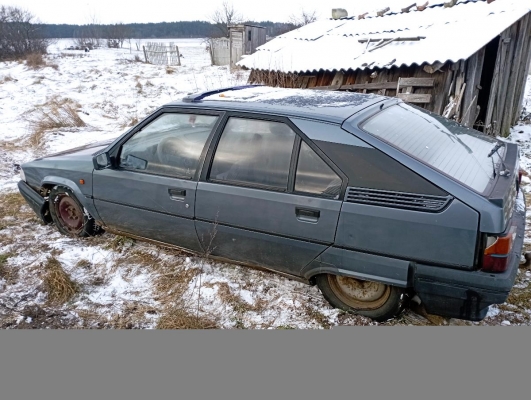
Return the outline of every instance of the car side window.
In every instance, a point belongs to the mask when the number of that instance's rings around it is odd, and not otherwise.
[[[198,167],[200,157],[207,140],[219,116],[167,113],[162,115],[131,137],[123,144],[120,155],[119,164],[121,168],[149,173],[192,179]]]
[[[284,123],[232,117],[228,121],[216,150],[210,174],[210,180],[247,185],[257,185],[287,191],[288,185],[288,180],[292,151],[295,139],[295,132]]]
[[[341,191],[342,180],[305,142],[302,142],[300,149],[295,181],[295,191],[329,197],[337,199]]]

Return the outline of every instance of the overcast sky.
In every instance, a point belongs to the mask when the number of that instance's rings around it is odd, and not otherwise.
[[[208,20],[213,11],[220,7],[222,0],[124,0],[12,0],[0,0],[0,4],[5,5],[19,6],[30,11],[44,23],[88,24],[94,15],[99,23],[164,22],[199,20]],[[330,18],[332,8],[344,8],[352,15],[356,15],[364,11],[370,11],[392,5],[409,5],[415,1],[409,0],[335,0],[331,1],[321,0],[295,0],[291,1],[281,0],[229,0],[243,15],[248,20],[260,21],[269,20],[276,22],[286,22],[290,15],[300,13],[301,8],[310,11],[316,10],[320,19]]]

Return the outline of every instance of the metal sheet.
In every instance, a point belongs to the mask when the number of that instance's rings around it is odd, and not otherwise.
[[[336,20],[321,20],[280,36],[259,47],[256,53],[247,57],[237,64],[251,69],[272,70],[287,72],[312,72],[322,70],[332,71],[336,70],[386,68],[438,62],[456,61],[468,58],[518,20],[531,11],[531,3],[523,0],[497,0],[490,4],[485,1],[460,1],[455,7],[447,8],[438,2],[423,11],[400,12],[400,8],[393,9],[383,17],[377,17],[375,13],[361,20],[352,17]],[[423,37],[419,41],[398,40],[377,49],[370,51],[378,42],[360,43],[360,39],[371,39],[410,38]]]

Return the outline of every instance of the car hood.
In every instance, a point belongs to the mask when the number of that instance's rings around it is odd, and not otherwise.
[[[48,159],[53,158],[74,158],[92,156],[100,151],[104,149],[112,143],[114,140],[113,138],[112,140],[102,141],[85,145],[45,156],[36,160]]]

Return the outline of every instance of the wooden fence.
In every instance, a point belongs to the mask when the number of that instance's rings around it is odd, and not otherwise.
[[[181,65],[180,58],[179,47],[170,42],[169,44],[148,42],[143,48],[146,63],[149,63],[159,65],[166,65],[179,66]]]

